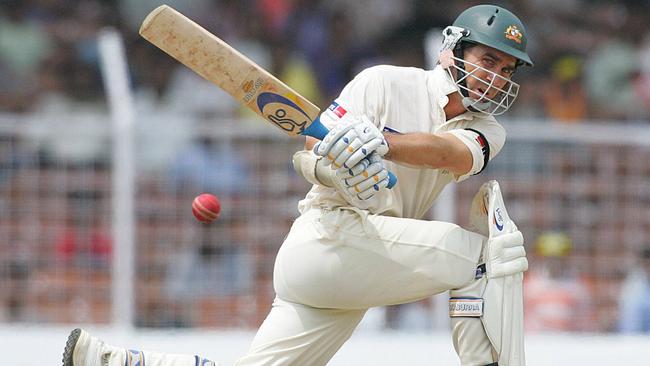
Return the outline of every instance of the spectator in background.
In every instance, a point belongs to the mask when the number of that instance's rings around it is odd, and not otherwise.
[[[300,94],[317,105],[325,105],[320,91],[317,78],[310,64],[298,52],[292,52],[290,48],[283,42],[277,41],[271,49],[272,63],[272,73]]]
[[[535,250],[531,258],[531,264],[529,272],[524,276],[525,326],[528,331],[585,331],[592,330],[590,318],[592,311],[591,295],[586,281],[577,274],[571,272],[572,268],[568,261],[573,245],[570,238],[564,234],[548,232],[540,235],[535,245]]]
[[[631,12],[632,6],[626,6],[619,2],[601,2],[594,7],[591,16],[591,21],[589,25],[597,36],[597,41],[585,59],[585,83],[590,103],[597,118],[608,119],[633,120],[644,116],[644,107],[641,99],[635,90],[635,84],[640,70],[639,49],[647,19]]]
[[[33,75],[36,71],[40,63],[46,56],[52,46],[48,36],[43,28],[43,24],[32,20],[28,16],[28,2],[19,0],[4,0],[0,6],[0,61],[4,62],[10,70],[19,75],[26,76]]]
[[[196,140],[176,157],[170,169],[171,179],[177,190],[189,190],[199,192],[214,192],[224,194],[234,194],[246,189],[246,185],[241,183],[249,180],[250,172],[244,152],[237,149],[235,144],[228,140],[217,143],[208,137],[198,136]]]
[[[232,118],[237,114],[237,110],[240,106],[235,99],[219,88],[204,79],[189,69],[184,67],[175,67],[171,73],[165,94],[158,102],[152,105],[151,111],[153,112],[157,109],[161,109],[167,112],[173,112],[179,115],[183,115],[205,119],[223,118],[222,119]]]
[[[15,112],[22,112],[29,109],[33,99],[38,91],[37,75],[40,62],[46,57],[52,46],[51,41],[45,31],[42,23],[37,22],[27,17],[28,7],[24,1],[9,0],[0,2],[0,109]]]
[[[292,0],[257,0],[256,3],[258,10],[264,22],[264,27],[274,35],[280,35],[286,24],[287,18],[291,11],[292,7]]]
[[[19,174],[20,170],[26,167],[35,165],[36,157],[35,152],[28,148],[26,142],[23,137],[17,134],[0,134],[0,186],[7,184],[12,184],[12,178]],[[5,206],[6,202],[0,203],[0,210],[8,210],[9,208]],[[4,211],[3,214],[7,214],[9,211]],[[0,214],[0,219],[3,217]]]
[[[193,246],[175,254],[175,260],[171,263],[166,281],[166,291],[170,299],[187,298],[222,297],[248,294],[253,286],[253,258],[246,251],[244,246],[247,224],[245,218],[233,218],[226,223],[218,222],[211,226],[201,225],[197,231]]]
[[[4,319],[10,322],[15,321],[23,321],[25,318],[26,309],[29,305],[29,280],[32,274],[32,268],[29,261],[23,258],[14,258],[10,260],[2,262],[2,267],[0,270],[0,279],[9,284],[2,289],[4,293],[2,299],[7,310]]]
[[[640,47],[639,53],[640,61],[640,72],[635,81],[635,89],[637,94],[643,103],[647,115],[650,111],[650,29],[645,35]]]
[[[643,104],[634,89],[634,79],[638,76],[639,68],[637,53],[637,49],[630,43],[618,38],[612,38],[602,44],[593,52],[589,55],[586,61],[586,84],[591,103],[599,117],[611,119],[633,119],[641,116],[643,109]]]
[[[54,245],[57,259],[67,266],[92,267],[98,269],[107,269],[111,262],[112,246],[112,240],[109,233],[110,229],[105,218],[99,210],[100,206],[99,202],[103,199],[102,192],[94,190],[74,190],[67,194],[68,207],[64,213],[65,218],[60,235],[56,238]]]
[[[414,16],[416,16],[415,11],[417,1],[372,0],[358,0],[354,1],[342,0],[331,0],[322,3],[331,11],[339,12],[338,16],[346,18],[348,33],[354,35],[354,39],[362,43],[377,42],[393,29],[405,24],[409,24]],[[426,4],[430,9],[434,9],[438,13],[448,11],[447,18],[451,18],[465,9],[448,6],[455,9],[441,9],[432,3]]]
[[[138,121],[134,126],[137,145],[135,146],[137,157],[136,163],[138,171],[145,174],[163,172],[178,155],[184,149],[191,143],[193,130],[196,124],[214,118],[232,118],[238,105],[233,99],[223,91],[166,55],[139,36],[129,42],[131,74],[134,84],[133,101]]]
[[[195,0],[190,1],[182,0],[167,0],[163,1],[157,0],[111,0],[119,10],[122,15],[125,28],[132,32],[137,32],[145,16],[152,10],[163,3],[172,7],[194,19],[207,16],[214,17],[222,17],[223,13],[211,13],[208,11],[210,2],[221,3],[225,1]]]
[[[285,28],[281,37],[299,54],[303,56],[314,68],[318,82],[325,98],[329,99],[339,91],[344,82],[341,75],[341,62],[336,62],[346,53],[348,45],[345,39],[347,35],[346,31],[338,35],[341,43],[335,44],[336,50],[329,50],[333,33],[332,29],[338,23],[345,22],[345,19],[333,17],[323,4],[316,4],[312,1],[304,0],[298,0],[293,3],[291,14],[286,18]]]
[[[586,119],[587,115],[587,96],[583,85],[582,68],[582,62],[580,58],[576,56],[563,56],[556,60],[551,67],[551,78],[547,83],[543,92],[544,106],[545,112],[547,117],[561,122],[570,123],[574,123]]]
[[[650,245],[641,251],[638,258],[639,262],[629,272],[621,287],[621,292],[619,298],[619,323],[618,327],[621,332],[628,333],[650,333]]]

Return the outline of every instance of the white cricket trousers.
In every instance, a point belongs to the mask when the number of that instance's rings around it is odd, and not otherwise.
[[[350,336],[368,308],[416,301],[444,291],[461,287],[473,280],[485,237],[449,223],[372,215],[358,209],[345,208],[333,210],[313,209],[300,216],[292,227],[276,258],[274,273],[274,285],[277,296],[270,312],[259,330],[247,355],[236,362],[237,366],[325,365]]]

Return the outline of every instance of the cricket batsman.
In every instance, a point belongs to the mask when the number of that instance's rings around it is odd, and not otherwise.
[[[412,302],[450,290],[449,314],[451,318],[453,343],[462,365],[524,366],[522,276],[528,266],[521,234],[507,213],[497,181],[485,183],[472,201],[469,229],[451,223],[422,220],[445,185],[482,173],[505,143],[505,130],[494,117],[510,109],[520,86],[511,79],[519,67],[533,65],[526,51],[528,37],[523,24],[512,12],[495,5],[478,5],[465,10],[443,33],[444,39],[438,65],[432,70],[381,65],[369,68],[357,75],[319,119],[331,130],[321,142],[308,137],[306,148],[293,156],[294,168],[314,186],[299,204],[300,213],[278,253],[273,273],[276,297],[247,354],[237,361],[236,366],[325,365],[348,339],[369,308]],[[216,364],[200,357],[136,351],[110,345],[78,328],[70,334],[63,356],[63,366],[200,366]],[[389,169],[397,176],[399,184],[387,190]]]

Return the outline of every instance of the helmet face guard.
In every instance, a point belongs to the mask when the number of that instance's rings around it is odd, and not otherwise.
[[[478,112],[489,115],[500,115],[506,112],[513,104],[518,94],[520,86],[515,82],[481,66],[455,56],[451,49],[444,49],[447,45],[447,39],[445,39],[439,62],[449,75],[458,87],[458,91],[462,98],[462,103],[467,110],[474,112]],[[467,87],[467,81],[472,79],[481,84],[482,93],[478,92]],[[489,75],[488,79],[484,79],[476,75],[480,71]],[[473,69],[469,72],[465,65],[470,65]],[[452,32],[455,34],[464,30],[456,30]],[[444,34],[448,34],[445,29]],[[454,48],[455,44],[451,43]],[[500,87],[496,85],[504,85]],[[494,93],[494,96],[489,96]]]

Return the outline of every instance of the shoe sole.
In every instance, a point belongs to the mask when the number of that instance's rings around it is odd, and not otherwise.
[[[62,363],[63,366],[74,366],[73,361],[73,355],[76,344],[81,334],[81,329],[77,328],[72,331],[69,336],[66,343],[65,349],[63,354]]]

